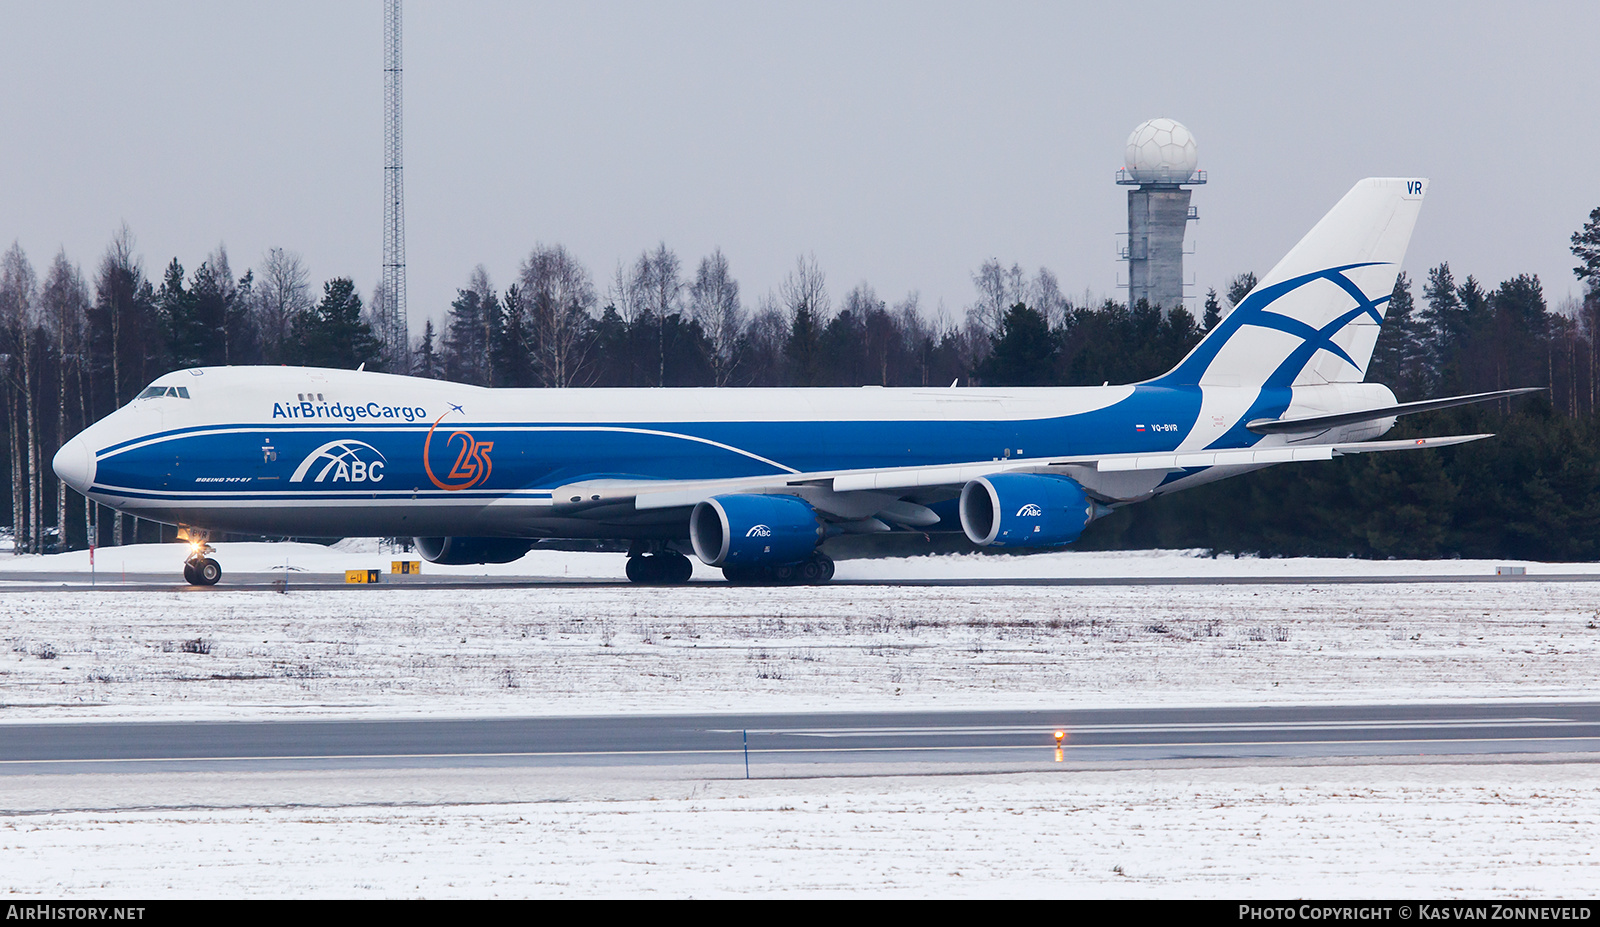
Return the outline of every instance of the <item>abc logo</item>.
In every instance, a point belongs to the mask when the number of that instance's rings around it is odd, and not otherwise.
[[[378,482],[382,480],[386,461],[381,452],[369,444],[353,439],[343,439],[323,445],[305,458],[290,477],[292,483],[303,482],[317,463],[323,464],[311,479],[317,483],[337,483]]]

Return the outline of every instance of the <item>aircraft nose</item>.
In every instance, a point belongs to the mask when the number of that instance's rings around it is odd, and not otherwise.
[[[80,436],[72,439],[62,446],[53,459],[52,466],[57,476],[80,493],[84,493],[92,483],[96,468],[96,460],[94,454]]]

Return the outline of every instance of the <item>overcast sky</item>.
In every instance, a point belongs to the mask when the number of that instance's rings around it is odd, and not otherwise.
[[[1567,238],[1600,202],[1599,3],[1301,4],[913,3],[407,2],[405,25],[405,168],[410,322],[438,319],[479,262],[503,288],[535,242],[564,243],[591,269],[602,292],[616,265],[663,241],[692,268],[714,246],[726,251],[748,304],[779,284],[800,253],[815,253],[835,301],[863,279],[891,303],[917,289],[925,309],[958,315],[974,296],[970,273],[987,257],[1055,271],[1066,293],[1118,296],[1126,274],[1113,249],[1126,224],[1126,190],[1113,184],[1128,133],[1143,119],[1170,115],[1193,130],[1210,183],[1194,192],[1196,253],[1185,266],[1199,296],[1245,269],[1263,273],[1361,176],[1429,176],[1433,183],[1406,262],[1415,279],[1442,259],[1490,284],[1520,272],[1538,273],[1553,304],[1577,292]],[[0,2],[0,239],[20,241],[41,272],[59,247],[91,273],[115,227],[127,221],[153,278],[174,255],[190,270],[223,242],[239,275],[276,245],[302,253],[316,281],[347,274],[368,294],[380,275],[382,232],[382,2]]]

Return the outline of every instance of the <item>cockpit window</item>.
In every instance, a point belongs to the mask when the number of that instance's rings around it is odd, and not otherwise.
[[[146,388],[134,398],[139,399],[167,397],[187,399],[191,397],[186,387],[161,386],[153,385]]]

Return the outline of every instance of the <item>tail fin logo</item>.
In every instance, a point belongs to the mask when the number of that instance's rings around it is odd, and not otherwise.
[[[424,445],[423,461],[426,474],[435,487],[449,491],[459,491],[482,485],[489,477],[492,470],[492,462],[490,456],[494,441],[479,441],[467,430],[459,430],[451,433],[444,443],[447,448],[458,447],[455,460],[443,479],[436,474],[432,464],[431,443],[443,416],[429,429]]]

